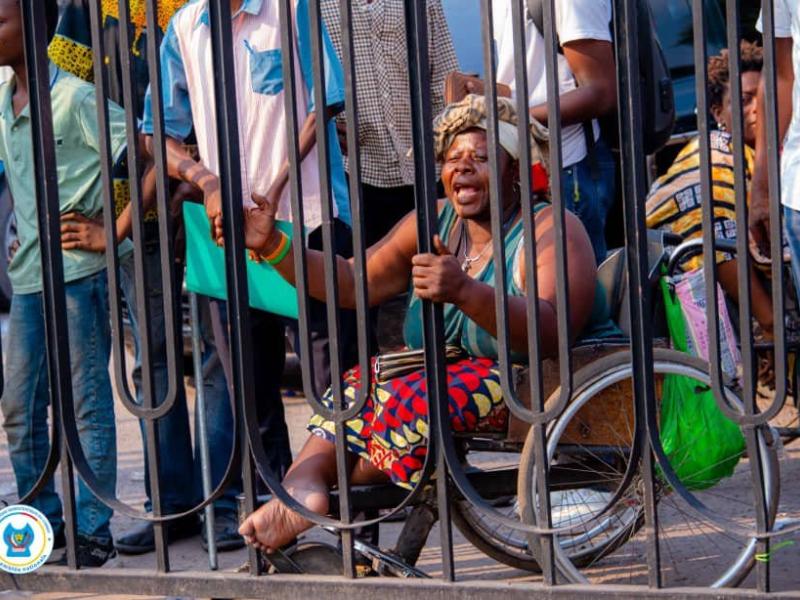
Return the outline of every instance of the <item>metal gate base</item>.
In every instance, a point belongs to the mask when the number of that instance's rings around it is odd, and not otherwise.
[[[673,588],[656,590],[641,586],[604,585],[600,586],[568,585],[549,587],[536,583],[477,582],[447,583],[439,580],[375,578],[351,580],[342,577],[275,575],[257,577],[233,573],[194,572],[190,571],[156,574],[149,570],[129,569],[106,569],[74,571],[58,567],[46,567],[33,574],[18,577],[0,573],[0,590],[15,590],[37,592],[53,592],[57,591],[104,594],[132,594],[171,596],[217,598],[324,598],[328,600],[379,599],[423,597],[427,600],[452,599],[511,600],[536,598],[566,600],[583,600],[587,598],[665,598],[690,600],[696,598],[761,598],[766,596],[753,590],[734,589],[716,590],[705,588]],[[800,598],[800,593],[770,594],[776,598]]]

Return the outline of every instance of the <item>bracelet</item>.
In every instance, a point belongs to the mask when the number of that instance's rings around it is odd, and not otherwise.
[[[291,249],[291,239],[282,232],[279,232],[281,239],[277,247],[267,255],[261,257],[261,259],[265,261],[272,266],[275,266],[283,260]]]

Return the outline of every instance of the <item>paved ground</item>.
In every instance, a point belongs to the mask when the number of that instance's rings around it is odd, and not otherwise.
[[[743,540],[707,524],[690,513],[684,503],[667,494],[659,506],[664,581],[669,585],[707,584],[711,576],[724,570],[742,547]],[[139,507],[144,498],[141,444],[137,422],[118,404],[117,416],[119,455],[119,498]],[[592,582],[646,583],[645,547],[642,534],[638,533],[619,550],[585,571]],[[745,525],[752,523],[748,461],[742,460],[734,476],[709,492],[698,492],[698,497],[720,514]],[[536,580],[537,576],[502,565],[477,550],[456,531],[454,540],[459,579],[489,579]],[[779,519],[800,518],[800,442],[784,447],[780,454],[781,501]],[[796,536],[769,557],[775,588],[781,590],[800,589],[796,566],[800,557],[800,536]],[[174,570],[206,569],[207,556],[200,546],[199,537],[173,544],[170,554]],[[311,411],[301,397],[287,397],[285,405],[295,453],[305,436],[304,425]],[[438,529],[434,529],[418,565],[432,576],[441,575],[441,566]],[[0,430],[0,498],[14,499],[14,483],[4,436]],[[120,556],[103,568],[154,568],[155,562],[153,554],[137,557]],[[220,569],[235,570],[246,560],[244,550],[220,555]],[[382,530],[382,546],[391,546],[399,533],[400,524],[387,524]],[[113,531],[117,536],[133,523],[130,519],[116,515],[113,521]],[[35,595],[43,600],[102,597],[57,593]],[[17,592],[0,592],[0,600],[15,600],[31,596]],[[500,465],[502,459],[492,455],[484,455],[478,458],[485,465]],[[324,539],[327,534],[316,533],[311,537]],[[752,585],[752,577],[744,585]]]

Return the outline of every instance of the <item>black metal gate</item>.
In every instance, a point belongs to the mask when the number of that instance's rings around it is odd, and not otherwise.
[[[164,514],[159,494],[159,465],[158,420],[172,408],[178,386],[183,385],[179,341],[168,334],[169,392],[161,404],[155,398],[143,252],[135,253],[145,401],[137,405],[126,385],[118,254],[107,252],[114,356],[123,406],[145,423],[153,513],[145,513],[103,492],[84,455],[74,417],[60,237],[60,214],[51,113],[44,4],[36,0],[22,0],[30,93],[52,412],[52,450],[38,484],[19,501],[25,504],[60,467],[66,529],[68,567],[47,567],[27,576],[0,575],[5,589],[241,597],[320,595],[326,597],[379,596],[422,593],[443,597],[584,597],[588,595],[646,597],[748,596],[771,591],[770,548],[800,531],[800,522],[776,519],[777,491],[771,486],[774,433],[766,426],[786,402],[790,348],[784,325],[784,278],[782,272],[782,216],[779,202],[772,202],[771,232],[776,390],[771,407],[756,405],[757,377],[749,281],[749,258],[738,262],[742,364],[741,391],[733,400],[722,366],[717,312],[709,322],[710,360],[703,363],[654,347],[653,303],[659,291],[652,281],[653,260],[644,216],[647,190],[638,35],[641,14],[637,0],[614,0],[620,162],[624,209],[626,301],[630,308],[630,335],[614,361],[606,361],[608,377],[632,382],[634,426],[623,466],[595,519],[603,519],[633,488],[637,499],[630,538],[641,525],[644,581],[628,586],[597,583],[566,548],[578,528],[553,517],[553,491],[569,475],[550,444],[560,418],[579,395],[592,397],[571,343],[565,202],[562,192],[561,120],[556,72],[559,58],[553,0],[543,2],[549,99],[551,196],[556,232],[558,367],[560,390],[547,401],[537,293],[536,225],[533,213],[523,210],[530,368],[521,388],[512,360],[506,285],[494,288],[500,367],[504,400],[514,417],[530,425],[530,434],[513,471],[512,494],[524,490],[527,508],[500,511],[498,479],[483,478],[466,464],[463,448],[498,449],[501,441],[465,442],[449,428],[443,309],[432,301],[423,303],[425,373],[428,381],[430,446],[421,482],[375,519],[356,519],[365,492],[351,493],[346,466],[345,425],[368,400],[364,394],[348,406],[340,377],[332,378],[333,410],[328,410],[315,390],[311,350],[306,244],[294,255],[304,391],[313,409],[335,422],[338,472],[338,518],[311,514],[282,487],[279,475],[271,470],[260,437],[250,355],[252,351],[241,198],[240,135],[232,45],[230,2],[208,0],[212,38],[218,151],[222,189],[234,421],[238,440],[221,483],[192,512],[201,513],[241,469],[244,483],[244,510],[249,514],[257,507],[256,478],[262,478],[275,497],[317,524],[336,530],[341,538],[342,576],[266,574],[255,550],[249,552],[249,574],[171,570],[164,523],[184,515]],[[726,517],[679,481],[659,438],[659,376],[665,373],[690,375],[709,384],[721,410],[739,426],[745,435],[751,487],[747,521]],[[438,516],[443,578],[414,581],[355,577],[360,553],[354,531],[426,501]],[[665,583],[659,506],[667,492],[680,499],[693,516],[744,542],[728,579],[712,578],[719,586],[733,585],[752,568],[755,575],[747,590],[702,588],[699,582]],[[155,523],[157,571],[125,569],[77,570],[74,474],[80,476],[101,500],[121,514]],[[433,141],[426,3],[405,0],[405,16],[413,126],[419,252],[432,252],[438,217],[436,174]],[[541,582],[479,582],[459,572],[451,527],[463,505],[498,531],[516,531],[525,552],[539,564]],[[358,344],[364,390],[370,387],[367,263],[360,176],[358,124],[350,1],[341,0],[353,237]],[[320,1],[309,0],[323,223],[325,289],[328,300],[331,373],[343,373],[341,337],[336,308],[337,292],[333,202],[328,160]],[[159,35],[149,35],[147,51],[153,92],[153,140],[166,331],[178,331],[180,320],[174,261],[164,249],[174,248],[168,192]],[[279,0],[290,170],[294,240],[304,240],[302,198],[291,0]],[[117,246],[100,0],[90,3],[108,248]],[[705,18],[706,2],[693,0],[693,34],[703,197],[712,196]],[[144,248],[140,157],[130,56],[131,28],[120,27],[135,247]],[[770,192],[777,199],[780,188],[775,42],[772,1],[764,3],[764,68]],[[493,248],[498,281],[506,281],[496,88],[488,85]],[[704,204],[703,258],[708,306],[718,306],[713,205]],[[734,155],[745,155],[739,61],[730,61]],[[481,0],[485,79],[496,80],[492,0]],[[736,218],[739,232],[748,231],[747,178],[743,159],[736,162]],[[737,59],[740,38],[740,1],[726,0],[728,47]],[[524,48],[526,11],[523,0],[511,0],[516,47]],[[529,118],[526,92],[516,97],[519,139],[528,139]],[[525,52],[519,51],[514,64],[519,90],[528,90]],[[147,30],[158,32],[158,0],[147,0]],[[740,257],[749,257],[748,238],[741,234],[732,250]],[[521,168],[521,197],[531,197],[530,177]],[[131,21],[129,2],[119,0],[120,22]],[[531,148],[523,143],[520,165],[530,164]]]

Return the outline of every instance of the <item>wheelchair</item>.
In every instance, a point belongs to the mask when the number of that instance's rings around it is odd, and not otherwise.
[[[557,574],[566,582],[591,583],[591,571],[604,557],[618,569],[626,554],[630,580],[637,571],[646,572],[644,543],[640,532],[645,520],[644,485],[639,453],[635,452],[636,418],[632,386],[633,369],[629,343],[630,324],[624,250],[613,251],[597,271],[612,315],[624,335],[620,339],[586,340],[572,349],[574,373],[571,400],[561,414],[547,425],[546,452],[552,527],[562,532],[553,535]],[[479,494],[505,516],[535,524],[537,512],[535,438],[533,429],[512,419],[505,434],[461,434],[455,436],[467,478]],[[537,540],[533,535],[507,526],[474,506],[454,489],[451,494],[451,521],[472,545],[501,564],[528,572],[540,572]],[[393,550],[379,550],[377,531],[369,542],[358,538],[354,548],[372,574],[412,577],[426,577],[415,565],[438,516],[435,487],[430,481],[413,505]],[[678,528],[678,536],[697,535],[714,539],[713,547],[697,551],[717,559],[707,584],[718,587],[739,585],[756,561],[756,539],[735,537],[714,523],[699,525],[697,520]],[[307,543],[270,558],[273,571],[340,573],[342,559],[335,549]],[[756,455],[748,459],[760,461],[769,524],[775,523],[779,500],[778,438],[768,426],[756,427]],[[664,374],[688,375],[702,386],[711,386],[707,362],[668,349],[661,339],[653,350],[656,394],[660,394]],[[353,509],[372,517],[401,503],[407,492],[390,484],[352,487],[351,495]],[[733,497],[722,482],[708,490],[693,492],[707,507],[732,506],[737,520],[747,519],[755,504],[750,490],[737,489]],[[651,232],[648,246],[650,285],[655,289],[664,266],[677,264],[677,256],[668,249],[678,241],[664,232]],[[674,516],[689,515],[689,509],[656,470],[653,486],[660,513],[665,510]],[[543,366],[546,408],[559,400],[560,393],[558,364],[548,359]],[[732,382],[726,382],[724,393],[730,407],[743,406]],[[689,559],[682,552],[672,560],[680,581],[680,562]],[[338,491],[331,492],[331,509],[335,516],[338,505]],[[675,532],[663,531],[662,540],[671,556],[669,541]],[[527,390],[525,371],[517,388]],[[752,530],[754,518],[747,521]]]

